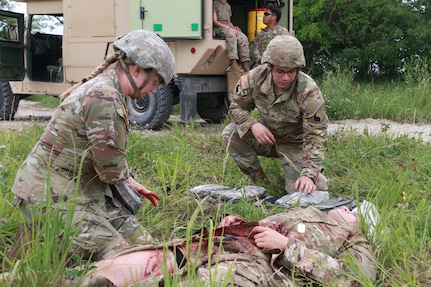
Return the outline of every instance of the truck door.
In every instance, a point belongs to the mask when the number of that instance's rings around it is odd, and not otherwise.
[[[131,15],[138,15],[135,7],[139,7],[139,17],[131,17],[131,25],[133,29],[145,29],[154,32],[159,35],[164,39],[203,39],[203,0],[166,0],[162,1],[146,0],[132,0],[130,5],[132,8]]]
[[[8,11],[0,11],[0,81],[4,81],[15,80],[19,81],[23,80],[25,75],[24,62],[24,14],[16,13]]]

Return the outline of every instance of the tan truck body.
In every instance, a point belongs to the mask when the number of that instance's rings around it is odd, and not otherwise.
[[[225,40],[214,38],[212,21],[213,17],[213,0],[166,0],[160,1],[144,0],[17,0],[27,4],[27,26],[22,40],[24,51],[24,69],[17,73],[17,80],[8,79],[13,95],[21,95],[14,97],[14,102],[29,94],[41,94],[57,96],[89,74],[101,63],[106,55],[112,52],[112,41],[132,30],[143,29],[153,31],[161,36],[172,50],[176,61],[176,75],[169,85],[161,88],[157,94],[149,96],[139,102],[130,103],[132,122],[154,129],[160,129],[169,116],[173,104],[181,103],[181,119],[185,121],[196,117],[196,113],[208,121],[218,122],[222,120],[226,112],[229,86],[234,82],[238,75],[227,76],[228,63]],[[230,0],[234,16],[232,20],[246,32],[249,11],[256,8],[256,1]],[[58,35],[38,31],[38,22],[35,18],[45,14],[50,15],[49,23],[62,24],[55,27],[61,31]],[[279,22],[285,26],[292,27],[291,0],[281,7],[283,17]],[[15,45],[20,43],[12,42],[10,38],[6,44]],[[279,0],[267,1],[279,5]]]

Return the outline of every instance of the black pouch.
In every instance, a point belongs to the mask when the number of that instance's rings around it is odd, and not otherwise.
[[[110,186],[113,196],[122,203],[124,209],[125,209],[131,213],[129,214],[136,214],[143,203],[143,199],[141,195],[136,191],[128,184],[126,182],[122,182],[122,183],[111,185]]]

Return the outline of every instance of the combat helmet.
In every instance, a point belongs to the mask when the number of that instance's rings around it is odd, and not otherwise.
[[[267,63],[277,66],[285,68],[300,68],[305,66],[305,58],[302,44],[301,44],[297,38],[289,35],[280,35],[273,38],[269,43],[267,47],[262,56],[261,60],[262,64]]]
[[[152,32],[145,30],[134,30],[120,38],[113,43],[114,50],[116,51],[120,50],[124,52],[128,58],[129,58],[137,65],[144,69],[154,69],[162,78],[164,83],[168,84],[174,75],[175,69],[175,62],[174,57],[170,49],[164,41],[159,36]]]

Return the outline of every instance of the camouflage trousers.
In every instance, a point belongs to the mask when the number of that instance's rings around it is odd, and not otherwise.
[[[237,131],[237,126],[235,123],[231,123],[226,126],[222,133],[223,140],[228,147],[228,151],[239,167],[245,174],[250,175],[260,169],[261,165],[258,156],[262,156],[272,158],[279,158],[280,161],[284,170],[285,180],[285,189],[287,193],[292,193],[296,191],[295,187],[295,182],[300,176],[301,165],[303,154],[301,143],[287,143],[271,145],[263,145],[258,142],[251,132],[247,133],[244,137],[240,137]],[[319,173],[317,179],[314,179],[317,190],[326,191],[329,189],[329,184],[328,180],[323,174]]]
[[[216,36],[225,38],[226,40],[227,48],[226,46],[227,51],[227,55],[229,60],[238,60],[238,59],[242,62],[246,62],[250,61],[250,55],[249,44],[248,39],[246,35],[239,30],[237,36],[231,31],[227,29],[219,28],[215,28],[215,32]]]
[[[360,243],[351,247],[355,252],[345,252],[334,258],[318,251],[307,248],[306,243],[300,240],[294,238],[289,241],[287,249],[285,251],[285,258],[289,258],[285,265],[286,267],[298,270],[306,270],[305,275],[313,280],[323,283],[323,286],[353,287],[360,286],[376,286],[366,284],[362,285],[353,283],[347,275],[358,274],[362,274],[371,279],[369,283],[376,281],[376,261],[370,247],[365,243]],[[343,245],[340,250],[344,249]]]
[[[111,257],[123,249],[138,244],[148,244],[154,242],[149,232],[141,225],[136,217],[125,212],[120,204],[114,199],[107,197],[105,202],[92,205],[81,205],[77,204],[74,208],[70,226],[64,226],[65,229],[77,231],[65,233],[68,234],[73,233],[73,236],[68,235],[72,241],[72,246],[69,252],[69,256],[74,255],[80,255],[85,259],[98,260]],[[47,213],[46,208],[31,204],[26,201],[22,200],[19,205],[24,217],[25,221],[28,226],[34,226],[41,215]],[[66,222],[66,217],[70,211],[67,207],[67,203],[52,203],[51,212],[54,216],[62,216],[64,222]],[[64,236],[64,232],[61,232],[60,237]]]

